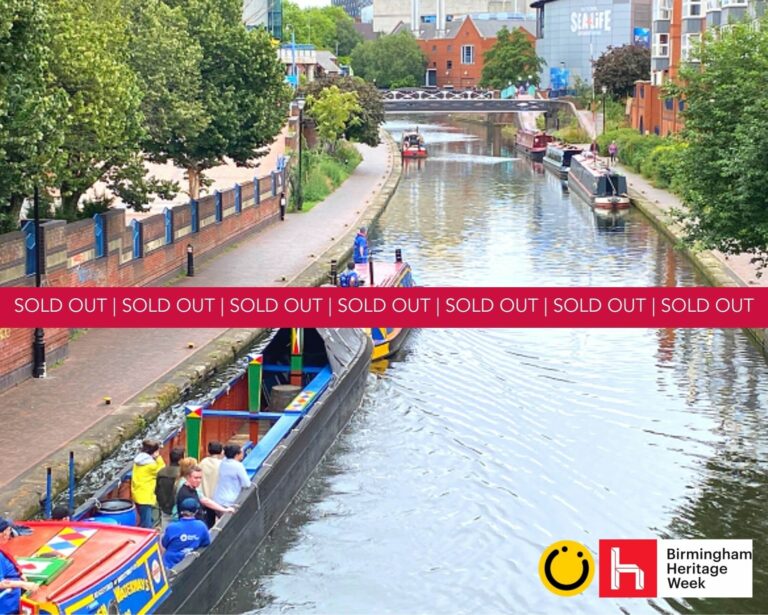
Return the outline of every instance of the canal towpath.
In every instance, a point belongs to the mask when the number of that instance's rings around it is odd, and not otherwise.
[[[30,379],[0,394],[3,422],[0,439],[4,460],[0,483],[0,515],[22,518],[33,514],[45,489],[45,466],[53,466],[54,482],[60,489],[66,482],[68,451],[74,450],[79,474],[97,465],[126,439],[194,384],[230,361],[259,335],[260,330],[194,329],[111,329],[92,329],[70,342],[69,357],[59,365],[50,366],[45,379]],[[358,146],[364,158],[352,175],[334,192],[309,211],[287,215],[195,267],[195,277],[179,277],[171,284],[182,287],[241,286],[272,287],[290,285],[302,286],[316,283],[327,271],[328,259],[344,257],[351,249],[353,235],[360,224],[369,224],[386,205],[399,180],[400,159],[388,135],[378,147]]]

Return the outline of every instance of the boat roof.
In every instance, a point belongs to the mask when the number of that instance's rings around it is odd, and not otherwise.
[[[605,166],[605,164],[599,160],[596,161],[592,155],[588,153],[585,153],[573,156],[571,164],[577,163],[591,174],[596,177],[607,175],[616,176],[622,176],[622,174],[616,170]]]
[[[33,530],[30,534],[15,537],[4,545],[4,550],[13,556],[29,579],[42,585],[31,597],[34,601],[61,603],[85,591],[132,560],[154,540],[156,531],[142,528],[89,522],[65,521],[25,521],[24,525]]]
[[[407,263],[403,262],[394,262],[374,261],[373,265],[374,271],[374,286],[379,287],[394,287],[399,285],[401,274],[409,267]],[[356,271],[360,279],[365,281],[364,286],[369,287],[369,276],[370,272],[368,264],[356,264]]]

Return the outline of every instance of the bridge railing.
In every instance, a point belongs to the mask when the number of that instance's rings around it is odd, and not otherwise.
[[[384,93],[383,98],[386,101],[427,100],[481,100],[494,99],[494,92],[490,91],[462,90],[464,91],[446,90],[391,90]]]

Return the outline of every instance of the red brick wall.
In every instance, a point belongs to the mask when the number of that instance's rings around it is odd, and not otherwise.
[[[191,209],[188,204],[173,207],[174,243],[165,244],[165,215],[158,214],[142,220],[144,256],[135,260],[132,255],[132,227],[125,222],[125,211],[120,208],[106,213],[107,256],[96,258],[94,220],[82,220],[72,223],[56,220],[43,222],[46,270],[43,279],[44,286],[150,286],[185,269],[187,244],[193,245],[196,256],[203,255],[238,240],[261,225],[276,220],[279,214],[279,196],[272,197],[272,176],[258,179],[261,186],[260,204],[253,203],[253,184],[249,182],[242,185],[242,211],[238,214],[234,212],[235,188],[222,192],[223,218],[221,222],[215,222],[215,199],[212,194],[199,200],[199,233],[191,233]],[[0,391],[31,376],[33,329],[0,328]],[[36,277],[25,273],[25,235],[19,232],[0,235],[0,286],[34,286]],[[48,365],[66,356],[69,329],[45,329],[46,358]]]
[[[484,65],[484,54],[492,48],[496,42],[496,37],[484,38],[480,34],[471,18],[466,18],[454,38],[429,39],[417,41],[427,58],[427,69],[436,69],[437,86],[442,87],[448,85],[457,88],[477,87],[481,79]],[[474,45],[474,64],[461,64],[461,48],[466,45]],[[525,30],[521,29],[533,44],[536,38]],[[451,62],[450,69],[448,62]]]

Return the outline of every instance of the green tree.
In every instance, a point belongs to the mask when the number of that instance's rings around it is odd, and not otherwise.
[[[354,114],[360,111],[357,95],[354,91],[342,92],[335,84],[323,89],[317,97],[309,95],[307,99],[308,113],[315,119],[318,132],[321,139],[332,154],[335,150],[336,145]]]
[[[37,0],[2,0],[0,7],[0,232],[17,229],[23,198],[32,195],[34,184],[45,190],[49,182],[48,171],[54,162],[62,140],[63,110],[66,103],[66,95],[55,87],[50,70],[51,54],[51,33],[45,4]]]
[[[716,40],[707,35],[700,51],[700,64],[684,65],[680,74],[682,85],[668,88],[667,95],[685,100],[683,137],[689,143],[682,153],[682,170],[680,179],[687,212],[680,212],[679,217],[684,226],[688,241],[729,254],[750,253],[761,266],[765,266],[768,249],[768,211],[766,207],[765,182],[768,175],[768,162],[764,145],[768,140],[768,93],[764,85],[768,61],[768,21],[763,19],[758,30],[746,25],[735,25]]]
[[[516,83],[520,78],[531,81],[536,86],[539,82],[539,74],[544,64],[544,60],[536,55],[534,43],[530,41],[523,30],[515,29],[511,32],[504,26],[497,34],[497,40],[491,49],[484,54],[484,64],[480,86],[503,89],[510,83]]]
[[[353,19],[342,9],[341,14],[336,19],[335,45],[334,52],[341,58],[348,58],[354,49],[358,44],[362,43],[363,39],[359,32],[355,28]],[[331,7],[335,9],[341,7]]]
[[[604,84],[612,98],[624,98],[632,94],[636,80],[648,80],[650,76],[650,67],[651,59],[650,50],[643,47],[628,44],[620,47],[609,47],[594,63],[594,79],[596,91],[600,91]]]
[[[352,67],[356,75],[383,88],[416,86],[424,82],[427,59],[412,34],[408,31],[403,31],[396,34],[382,36],[374,41],[364,41],[353,50],[351,59]]]
[[[356,92],[358,103],[358,109],[354,110],[346,124],[344,132],[348,140],[361,142],[374,147],[380,143],[379,128],[384,121],[384,108],[382,99],[377,89],[371,84],[358,77],[345,77],[330,77],[312,82],[304,90],[306,95],[317,97],[324,88],[334,85],[344,92]]]
[[[127,22],[121,14],[119,0],[94,0],[87,2],[76,0],[49,0],[53,55],[57,60],[51,64],[56,86],[67,94],[66,120],[62,126],[64,135],[58,162],[51,170],[52,178],[60,191],[64,217],[76,218],[79,199],[90,187],[133,159],[139,151],[142,134],[141,91],[134,72],[127,63],[128,47]]]
[[[224,162],[227,157],[240,166],[253,166],[253,160],[266,154],[264,148],[271,143],[282,127],[291,93],[283,83],[284,72],[272,45],[270,35],[263,29],[247,30],[241,22],[242,4],[240,0],[176,0],[172,3],[181,7],[188,19],[190,36],[199,42],[203,55],[200,65],[201,86],[196,97],[209,121],[203,130],[176,143],[177,147],[167,152],[176,165],[187,169],[190,196],[198,198],[204,171]]]
[[[285,1],[283,5],[284,38],[286,42],[290,42],[292,31],[297,44],[311,44],[320,49],[326,49],[335,53],[338,47],[338,56],[348,56],[352,50],[363,39],[354,28],[354,20],[339,6],[316,7],[301,9],[296,3]]]

